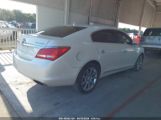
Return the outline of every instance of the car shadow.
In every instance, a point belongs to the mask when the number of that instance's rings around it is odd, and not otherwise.
[[[27,93],[28,100],[31,106],[33,111],[31,114],[32,115],[47,117],[59,117],[61,114],[61,113],[57,113],[56,111],[62,109],[62,114],[68,115],[72,114],[73,113],[75,112],[76,108],[82,110],[86,110],[80,106],[84,100],[84,103],[90,95],[92,100],[92,93],[87,95],[84,95],[78,92],[73,86],[61,87],[50,87],[44,86],[37,84],[31,88]],[[69,105],[74,106],[73,109],[68,108],[69,107],[65,108],[66,105]],[[67,112],[71,113],[70,114],[66,114],[64,113]],[[68,110],[69,109],[70,109],[70,111]]]
[[[95,90],[92,92],[88,94],[83,94],[78,91],[73,86],[63,87],[50,87],[44,86],[37,84],[28,90],[27,95],[28,100],[31,106],[33,111],[30,116],[35,116],[52,117],[56,117],[63,116],[61,117],[85,116],[89,116],[94,117],[99,116],[103,116],[107,114],[108,110],[104,112],[100,111],[101,107],[95,107],[97,103],[98,105],[102,101],[102,97],[107,97],[108,95],[111,96],[109,104],[111,103],[113,98],[118,94],[120,90],[118,89],[119,83],[121,83],[125,82],[128,78],[122,79],[118,78],[121,76],[121,77],[128,73],[132,72],[132,70],[127,70],[129,71],[126,71],[115,74],[102,78],[98,83]],[[113,94],[115,90],[117,94]],[[114,103],[113,101],[113,105],[118,105]],[[124,99],[124,95],[123,97],[120,99]],[[117,81],[114,79],[118,79]],[[133,82],[135,81],[131,81],[131,83]],[[111,109],[109,109],[110,113]],[[116,84],[114,83],[119,82]],[[108,98],[103,98],[106,99]],[[107,103],[108,105],[108,100]],[[91,109],[94,108],[96,109]]]
[[[112,100],[117,96],[121,96],[117,93],[123,92],[127,93],[132,85],[132,88],[136,86],[141,82],[139,81],[145,78],[143,77],[146,77],[141,75],[145,74],[144,69],[138,72],[137,72],[132,69],[129,70],[110,75],[101,79],[98,83],[94,92],[85,95],[80,93],[75,88],[70,86],[66,87],[50,87],[44,86],[37,84],[28,90],[27,95],[28,100],[31,106],[33,111],[30,115],[45,116],[50,117],[50,116],[54,117],[63,116],[64,114],[65,118],[67,116],[71,117],[72,116],[87,116],[98,116],[102,115],[103,117],[103,111],[101,114],[100,110],[101,108],[95,106],[101,102],[102,98],[106,99],[110,107],[110,103],[112,103],[114,107],[116,105],[121,101],[125,99],[124,93],[120,93],[124,95],[117,99],[120,100],[117,104]],[[152,61],[151,59],[161,58],[160,53],[151,53],[145,56],[145,64],[144,62],[145,68]],[[108,94],[111,98],[107,99],[108,97],[107,98]],[[110,108],[109,106],[109,112],[112,108],[113,107]],[[95,110],[91,110],[91,108],[95,108]],[[106,113],[107,115],[108,110],[107,108]],[[145,84],[144,82],[141,84]],[[147,70],[150,71],[150,69]],[[119,90],[122,89],[122,91]],[[132,90],[131,93],[133,92]]]

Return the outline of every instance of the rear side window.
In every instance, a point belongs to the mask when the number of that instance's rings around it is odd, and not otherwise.
[[[146,30],[143,35],[144,36],[161,36],[161,28],[154,28],[152,29],[146,29]]]
[[[49,36],[60,37],[65,37],[79,31],[85,29],[85,27],[81,27],[71,26],[59,26],[61,27],[56,27],[45,30],[38,33],[38,34],[43,35]]]

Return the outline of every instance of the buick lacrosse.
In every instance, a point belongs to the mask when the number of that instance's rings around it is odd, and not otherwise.
[[[142,69],[144,54],[144,49],[132,42],[131,38],[127,35],[119,30],[107,27],[93,26],[88,27],[76,26],[60,26],[45,30],[35,34],[29,35],[25,35],[17,41],[17,48],[14,53],[13,58],[15,68],[21,73],[37,82],[37,83],[44,84],[48,86],[62,86],[73,85],[77,87],[80,91],[84,93],[88,93],[92,91],[95,87],[99,79],[105,76],[118,72],[133,68],[133,69],[138,70]]]

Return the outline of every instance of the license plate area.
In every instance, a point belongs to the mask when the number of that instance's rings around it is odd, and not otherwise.
[[[17,55],[22,58],[28,60],[32,60],[35,56],[35,49],[33,47],[21,45],[19,44],[17,47]]]

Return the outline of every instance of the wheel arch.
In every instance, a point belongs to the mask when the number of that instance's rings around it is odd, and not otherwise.
[[[89,64],[94,64],[98,66],[99,70],[100,73],[101,71],[101,64],[96,60],[92,60],[88,62],[82,67],[82,69]]]
[[[81,73],[82,69],[84,69],[87,65],[92,64],[94,64],[98,66],[99,70],[99,76],[101,73],[101,64],[96,60],[93,60],[89,61],[83,65],[83,68],[82,66],[77,75],[78,78],[80,71]],[[77,82],[77,81],[76,80],[76,82]]]

